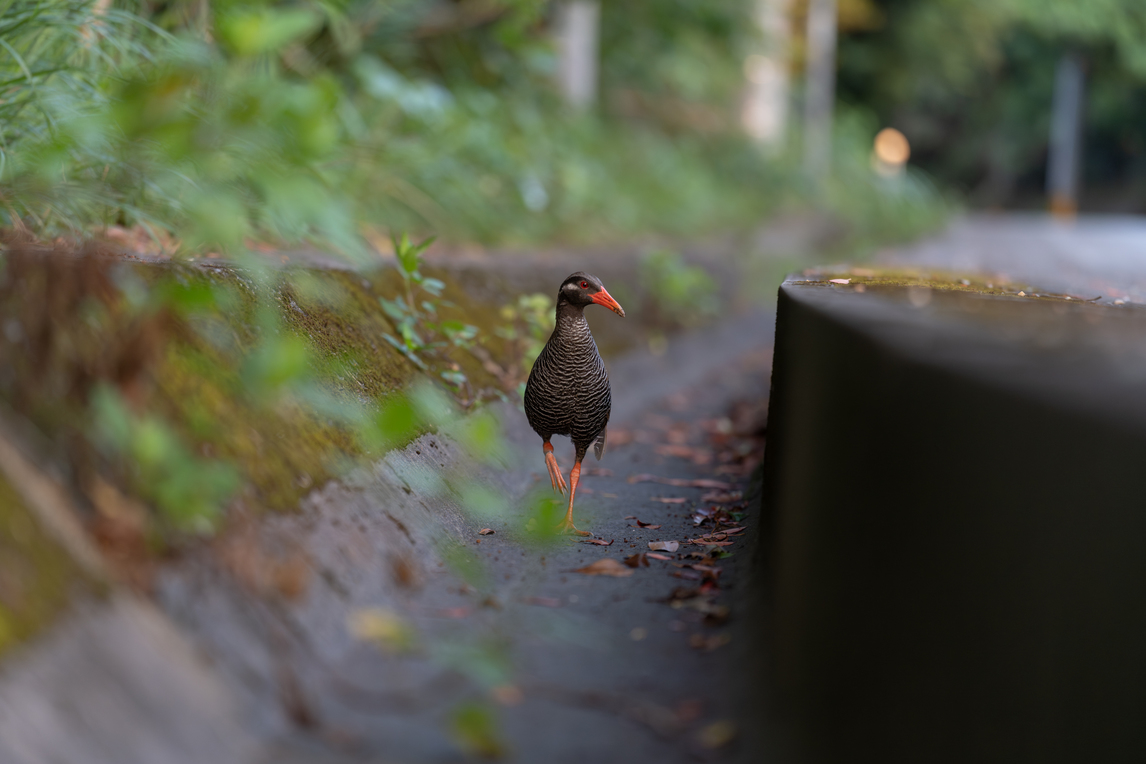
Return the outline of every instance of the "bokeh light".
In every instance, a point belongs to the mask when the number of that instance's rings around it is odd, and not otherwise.
[[[874,142],[874,149],[875,155],[881,162],[894,166],[902,166],[907,162],[910,156],[910,145],[904,134],[895,128],[887,127],[880,131],[876,136]]]

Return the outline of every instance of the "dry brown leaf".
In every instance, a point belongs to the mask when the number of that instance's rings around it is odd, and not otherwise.
[[[725,492],[723,491],[712,491],[699,497],[701,501],[721,504],[724,503],[733,503],[742,499],[742,493],[738,491]]]
[[[733,544],[733,542],[727,541],[717,541],[694,539],[691,543],[708,546],[728,546]]]
[[[685,497],[651,497],[650,500],[667,504],[682,504],[689,500]]]
[[[645,553],[648,558],[664,561],[671,561],[671,557],[653,552]]]
[[[692,479],[664,478],[650,474],[631,475],[627,479],[628,483],[652,482],[679,487],[695,487],[722,490],[731,490],[735,487],[731,483],[707,479]]]
[[[678,550],[679,546],[679,542],[675,541],[654,541],[648,543],[649,549],[656,551],[661,551],[674,552]]]
[[[611,558],[603,558],[574,571],[580,573],[588,575],[601,575],[617,577],[626,577],[632,575],[634,570]]]
[[[579,543],[584,543],[601,546],[609,546],[613,544],[614,540],[605,541],[601,539],[581,539]]]
[[[656,524],[644,523],[635,517],[632,519],[636,519],[637,527],[642,528],[653,530],[658,529],[662,526],[660,524]]]
[[[454,619],[463,619],[469,616],[472,612],[472,608],[467,606],[458,606],[460,607],[447,608],[437,611],[437,613],[440,617]]]
[[[479,535],[485,536],[494,534],[496,532],[490,528],[484,528],[479,531]]]
[[[561,607],[562,605],[561,601],[556,598],[535,596],[533,597],[528,597],[524,599],[524,603],[546,607]]]
[[[712,651],[731,642],[731,637],[726,634],[719,634],[707,636],[697,633],[690,635],[689,642],[690,646],[696,649],[707,651]]]
[[[637,568],[643,565],[648,568],[649,564],[645,553],[637,553],[628,557],[624,560],[624,564],[632,568]]]

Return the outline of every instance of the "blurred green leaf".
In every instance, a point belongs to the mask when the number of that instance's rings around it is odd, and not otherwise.
[[[322,21],[321,15],[312,10],[303,8],[264,8],[256,10],[233,10],[220,15],[216,21],[216,28],[220,39],[239,55],[248,56],[274,52],[314,31]]]
[[[312,357],[311,349],[306,341],[295,335],[283,333],[271,338],[256,349],[245,362],[242,376],[248,392],[257,399],[262,399],[304,379],[309,374]]]
[[[456,744],[469,754],[488,759],[501,758],[507,750],[501,736],[496,717],[488,704],[468,703],[457,707],[450,715],[450,733]]]

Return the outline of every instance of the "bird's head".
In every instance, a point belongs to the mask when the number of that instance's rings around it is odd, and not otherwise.
[[[626,316],[625,312],[618,302],[609,294],[600,280],[593,276],[582,272],[578,272],[571,275],[563,282],[558,295],[558,303],[564,301],[574,305],[583,307],[593,303],[605,306],[622,317]]]

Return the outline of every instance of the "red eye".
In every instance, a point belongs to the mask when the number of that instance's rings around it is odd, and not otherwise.
[[[581,288],[588,288],[589,285],[588,284],[586,281],[582,281],[580,285]]]

